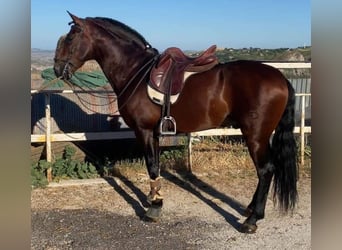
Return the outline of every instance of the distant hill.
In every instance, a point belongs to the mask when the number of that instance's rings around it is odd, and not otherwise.
[[[226,62],[234,60],[243,59],[250,60],[273,61],[311,61],[311,46],[307,47],[270,49],[250,48],[245,48],[239,49],[229,48],[217,49],[216,54],[220,62]],[[53,63],[54,54],[54,50],[44,50],[36,48],[31,48],[31,69],[39,71],[49,67],[52,67]],[[197,56],[202,51],[188,50],[185,53],[190,56]]]
[[[221,49],[217,50],[216,54],[220,62],[226,62],[234,60],[241,60],[239,59],[248,60],[273,61],[311,61],[311,47],[302,48],[304,47],[300,47],[296,48],[287,48],[271,49],[249,48],[238,49],[228,48]]]
[[[32,48],[31,51],[31,69],[34,70],[42,70],[49,67],[52,67],[54,62],[53,61],[55,51],[53,50],[43,50],[35,48]]]

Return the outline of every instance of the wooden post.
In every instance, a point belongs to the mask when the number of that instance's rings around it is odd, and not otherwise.
[[[304,135],[305,117],[305,95],[301,95],[301,118],[300,135],[300,143],[301,141],[300,150],[300,161],[302,167],[304,164],[305,145],[304,140]]]
[[[188,169],[191,174],[192,172],[192,140],[191,133],[188,133],[187,138],[188,136]]]
[[[47,93],[45,95],[45,109],[46,127],[46,158],[47,162],[52,162],[51,141],[51,120],[50,101],[50,95],[51,94]],[[47,178],[48,182],[51,182],[52,180],[52,169],[50,166],[47,170]]]

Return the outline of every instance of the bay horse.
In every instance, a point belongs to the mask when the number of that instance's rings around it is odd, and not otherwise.
[[[294,110],[295,96],[294,90],[290,83],[279,70],[256,61],[239,60],[226,63],[218,63],[209,70],[188,77],[176,103],[172,104],[170,108],[170,113],[177,123],[177,133],[186,133],[214,128],[234,126],[240,128],[257,172],[258,180],[256,190],[250,203],[245,210],[246,219],[238,231],[245,233],[254,233],[257,228],[256,222],[264,217],[265,205],[273,177],[274,200],[284,212],[294,209],[297,199],[297,174],[296,145],[293,132],[294,126]],[[147,83],[149,79],[149,74],[160,54],[137,31],[118,21],[109,18],[99,17],[92,17],[80,18],[68,12],[72,19],[70,31],[59,39],[54,57],[54,69],[56,76],[68,80],[76,70],[82,66],[87,60],[93,59],[97,61],[116,93],[120,113],[128,126],[134,130],[137,140],[142,144],[149,177],[151,190],[147,197],[151,205],[146,213],[147,218],[158,219],[163,203],[163,197],[160,191],[161,187],[159,161],[158,133],[157,129],[161,116],[161,106],[152,102],[147,93]],[[273,142],[269,141],[274,130]]]

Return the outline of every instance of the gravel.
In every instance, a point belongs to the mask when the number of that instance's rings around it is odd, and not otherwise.
[[[292,214],[282,215],[274,206],[270,198],[267,203],[265,219],[259,221],[257,233],[251,235],[239,233],[238,228],[245,218],[241,214],[245,205],[249,203],[254,191],[256,183],[256,179],[237,180],[229,183],[219,176],[211,177],[205,174],[195,174],[190,178],[184,178],[174,173],[164,175],[163,189],[165,198],[162,219],[156,223],[144,221],[143,216],[147,206],[145,196],[148,191],[148,179],[146,175],[130,176],[126,177],[80,181],[65,181],[53,184],[46,188],[32,190],[31,200],[32,222],[32,232],[31,249],[188,249],[311,249],[311,178],[303,178],[299,179],[299,204]]]

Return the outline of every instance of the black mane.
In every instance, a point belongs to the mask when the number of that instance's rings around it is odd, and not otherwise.
[[[92,21],[96,24],[98,25],[112,34],[116,36],[118,36],[123,39],[136,41],[137,43],[142,44],[143,47],[151,47],[151,45],[146,41],[144,37],[135,30],[128,26],[116,20],[108,18],[103,17],[99,17],[91,18],[89,17],[85,19],[87,19]]]

